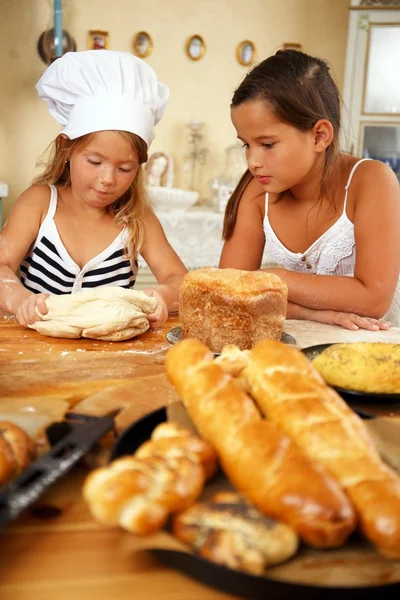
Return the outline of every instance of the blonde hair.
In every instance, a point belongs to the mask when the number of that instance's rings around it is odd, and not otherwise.
[[[142,164],[147,161],[147,145],[140,137],[130,132],[118,131],[122,138],[132,145],[138,154],[140,165],[135,177],[127,191],[108,208],[115,217],[117,223],[125,226],[128,233],[128,239],[125,251],[127,257],[135,260],[143,245],[145,228],[145,215],[148,208],[148,200],[144,189]],[[76,139],[72,140],[58,136],[48,149],[49,155],[47,159],[40,162],[44,165],[44,172],[34,180],[33,184],[50,184],[65,188],[71,187],[71,182],[69,161],[73,153],[86,147],[94,137],[95,133],[91,133]]]

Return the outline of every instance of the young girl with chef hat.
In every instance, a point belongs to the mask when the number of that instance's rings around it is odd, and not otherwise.
[[[148,317],[153,328],[163,324],[170,310],[176,310],[180,283],[186,269],[167,241],[159,221],[147,205],[143,185],[142,164],[146,162],[148,149],[154,137],[154,128],[164,113],[169,94],[167,86],[159,82],[153,70],[142,60],[128,53],[103,50],[66,53],[49,66],[36,85],[39,96],[47,102],[50,113],[64,128],[54,141],[51,156],[44,171],[18,199],[0,236],[0,307],[15,314],[20,324],[27,325],[39,319],[35,308],[44,315],[47,311],[44,302],[48,294],[67,294],[102,286],[133,288],[138,268],[137,258],[140,253],[160,284],[144,291],[157,299],[156,311]],[[14,274],[20,266],[20,280]]]

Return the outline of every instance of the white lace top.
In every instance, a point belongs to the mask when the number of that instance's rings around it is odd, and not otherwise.
[[[269,193],[266,194],[265,208],[264,229],[266,244],[270,253],[280,265],[289,270],[299,272],[323,275],[354,276],[356,254],[354,230],[354,225],[347,216],[346,209],[348,192],[354,172],[362,162],[369,159],[361,159],[352,167],[345,189],[345,193],[343,213],[336,222],[303,253],[294,253],[287,249],[278,238],[270,224],[268,214]],[[385,318],[392,322],[392,326],[400,326],[400,279],[399,279],[392,304]]]

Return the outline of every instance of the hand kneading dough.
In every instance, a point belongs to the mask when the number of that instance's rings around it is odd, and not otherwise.
[[[140,291],[129,290],[119,287],[114,286],[98,288],[73,294],[49,296],[46,301],[48,312],[45,316],[38,313],[43,319],[29,326],[44,335],[55,337],[70,338],[77,338],[81,337],[109,341],[117,341],[129,339],[145,332],[149,327],[147,315],[153,312],[157,304],[157,300]]]

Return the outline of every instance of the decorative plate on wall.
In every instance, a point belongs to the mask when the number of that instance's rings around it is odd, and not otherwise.
[[[255,61],[256,51],[254,43],[248,40],[244,40],[238,44],[236,51],[236,56],[239,63],[244,66],[248,66],[252,65]]]
[[[196,34],[196,35],[191,36],[188,40],[186,44],[186,52],[188,56],[191,60],[196,61],[200,60],[204,55],[206,50],[206,46],[204,40],[201,36]]]
[[[133,42],[133,50],[135,55],[141,58],[146,58],[152,53],[153,49],[153,41],[150,35],[145,31],[139,31],[135,36]]]

